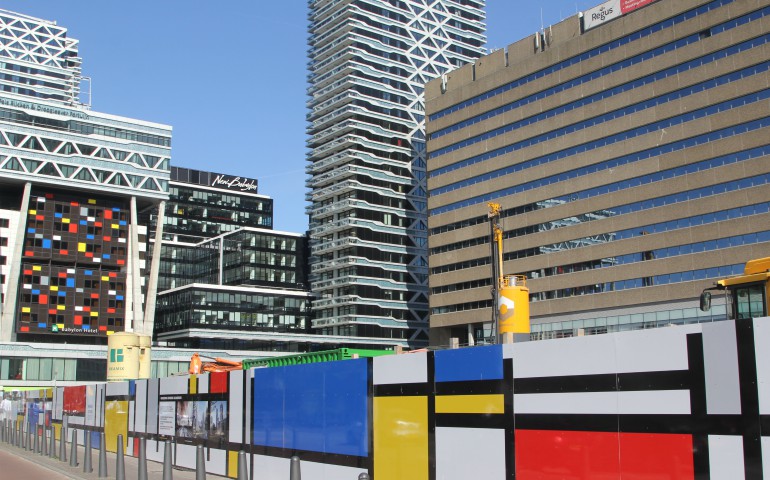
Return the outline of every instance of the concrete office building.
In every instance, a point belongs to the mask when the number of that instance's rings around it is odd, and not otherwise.
[[[423,92],[425,82],[478,57],[484,52],[485,20],[482,0],[397,1],[371,0],[334,1],[310,0],[309,55],[308,173],[311,264],[311,290],[321,298],[313,301],[313,328],[318,334],[349,337],[351,343],[377,341],[390,345],[419,347],[427,345],[428,313],[425,149]]]
[[[770,54],[767,18],[770,1],[672,0],[630,2],[610,1],[494,52],[427,85],[431,344],[445,345],[455,336],[463,345],[488,338],[492,313],[488,201],[502,205],[505,274],[526,274],[531,297],[532,339],[540,339],[724,319],[724,304],[705,314],[697,309],[697,296],[718,278],[742,271],[744,261],[770,255]]]

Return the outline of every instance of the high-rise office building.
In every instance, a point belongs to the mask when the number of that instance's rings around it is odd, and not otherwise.
[[[167,198],[170,154],[171,130],[168,126],[96,112],[79,100],[81,74],[77,40],[67,37],[67,30],[53,22],[0,10],[0,204],[0,250],[3,285],[1,341],[14,341],[106,344],[106,336],[114,331],[151,329],[151,322],[144,315],[144,308],[154,300],[147,293],[149,268],[144,259],[145,225],[139,221],[139,211],[154,207]]]
[[[377,338],[389,345],[424,346],[428,342],[428,292],[426,202],[426,156],[424,130],[424,83],[481,55],[485,41],[484,0],[397,1],[369,0],[338,1],[310,0],[309,52],[308,185],[311,249],[311,290],[320,297],[313,302],[313,327],[319,334]]]
[[[699,0],[660,0],[643,2],[607,2],[508,46],[427,85],[431,343],[445,346],[453,336],[465,344],[489,338],[492,310],[488,201],[501,204],[504,235],[504,272],[528,277],[533,339],[558,337],[724,319],[724,304],[708,313],[698,311],[698,294],[720,277],[741,271],[746,260],[767,256],[770,249],[770,98],[769,1]]]

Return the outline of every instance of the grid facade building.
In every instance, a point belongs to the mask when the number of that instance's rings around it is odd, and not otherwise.
[[[485,39],[484,0],[397,1],[367,0],[310,0],[308,168],[311,290],[320,297],[313,301],[313,327],[318,334],[375,339],[394,345],[417,347],[427,345],[428,314],[426,200],[426,165],[424,127],[424,83],[483,54]]]
[[[488,339],[492,312],[488,201],[502,205],[505,274],[526,274],[531,300],[532,338],[538,339],[724,319],[724,305],[706,315],[697,309],[697,296],[718,278],[741,271],[746,260],[767,256],[770,249],[770,92],[770,37],[767,26],[770,1],[658,0],[614,10],[605,3],[482,58],[427,85],[431,344],[446,345],[453,336],[468,344]]]
[[[55,342],[105,344],[107,334],[126,329],[151,330],[144,307],[154,302],[150,290],[152,273],[144,258],[146,225],[140,221],[140,212],[152,209],[167,198],[170,156],[171,127],[93,111],[79,100],[81,73],[77,40],[67,37],[67,29],[52,22],[2,10],[0,16],[0,206],[0,278],[3,283],[0,341]]]

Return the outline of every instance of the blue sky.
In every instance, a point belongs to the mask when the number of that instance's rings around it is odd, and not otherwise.
[[[274,199],[274,229],[301,233],[307,229],[305,187],[307,4],[302,0],[227,0],[215,2],[198,0],[133,0],[129,1],[43,0],[4,0],[0,8],[54,21],[68,29],[68,35],[79,40],[84,76],[91,77],[92,108],[97,111],[166,124],[173,126],[172,162],[176,165],[259,179],[259,192]],[[487,0],[488,48],[501,48],[579,11],[598,4],[602,0]]]

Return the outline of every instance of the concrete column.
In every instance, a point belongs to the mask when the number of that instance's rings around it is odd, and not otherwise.
[[[139,252],[138,227],[138,218],[136,201],[136,197],[132,195],[130,203],[131,216],[129,229],[130,243],[130,248],[129,261],[131,264],[130,275],[130,281],[132,293],[132,305],[134,324],[134,331],[138,332],[142,332],[144,327],[144,319],[141,288],[141,269]]]
[[[165,201],[161,201],[158,206],[156,227],[150,271],[147,287],[147,295],[146,308],[144,314],[145,320],[142,334],[152,337],[153,333],[159,269],[161,259],[162,239],[163,230],[165,215]]]
[[[13,253],[10,258],[10,267],[6,281],[7,283],[6,295],[0,311],[0,341],[7,342],[16,341],[15,322],[20,275],[26,228],[26,221],[28,216],[31,187],[31,183],[27,182],[24,187],[19,216]]]

